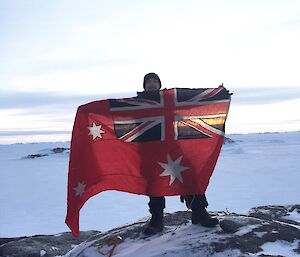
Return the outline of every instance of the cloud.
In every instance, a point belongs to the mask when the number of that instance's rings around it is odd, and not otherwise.
[[[291,26],[299,26],[300,24],[300,19],[292,19],[287,22],[284,24]]]
[[[87,70],[95,68],[100,69],[111,67],[126,66],[138,64],[138,60],[133,58],[98,58],[92,53],[93,57],[86,56],[82,57],[77,57],[73,55],[72,57],[65,57],[64,59],[56,53],[49,53],[48,56],[41,57],[37,60],[33,60],[27,68],[23,67],[18,73],[19,75],[30,76],[36,76],[45,75],[57,72],[75,72]]]
[[[62,106],[75,108],[78,106],[92,101],[110,98],[128,97],[134,93],[127,93],[95,95],[72,95],[58,94],[46,92],[21,92],[17,91],[15,92],[1,92],[0,97],[0,110],[9,109],[16,109],[22,112],[32,111],[33,113],[37,113],[39,108],[49,107],[50,106],[55,109],[57,108],[61,108]],[[53,110],[52,108],[48,111]]]
[[[5,131],[0,131],[0,136],[4,136],[25,135],[52,135],[69,134],[72,132],[69,130],[3,130]]]
[[[79,95],[71,94],[67,95],[44,92],[31,92],[0,92],[0,116],[3,121],[0,127],[0,137],[8,142],[15,142],[17,137],[27,137],[35,141],[41,140],[39,136],[44,136],[46,141],[49,135],[55,138],[69,138],[71,132],[76,110],[78,106],[92,101],[111,98],[118,98],[135,96],[135,92],[126,92],[115,94]],[[261,131],[275,131],[291,130],[299,125],[299,116],[295,116],[294,112],[287,112],[287,110],[295,110],[299,104],[300,98],[300,88],[293,87],[283,88],[229,88],[233,92],[232,101],[236,108],[231,108],[227,127],[228,131],[235,132],[248,131],[250,125],[257,124],[261,124]],[[264,124],[269,127],[263,129]]]
[[[256,87],[252,88],[233,88],[229,90],[233,93],[232,100],[234,104],[243,105],[248,105],[267,104],[283,102],[291,100],[300,99],[300,87],[287,87],[277,88],[279,87],[271,88],[259,88]]]
[[[1,92],[0,97],[0,110],[8,110],[12,109],[17,110],[18,113],[27,114],[32,114],[34,115],[48,113],[49,115],[53,114],[58,115],[57,111],[70,112],[70,110],[76,111],[77,107],[83,104],[94,101],[104,99],[115,98],[130,97],[135,95],[135,92],[126,92],[111,94],[101,94],[91,95],[93,94],[86,95],[58,94],[46,92],[22,92],[17,91],[13,92]],[[241,105],[247,105],[266,104],[282,102],[300,98],[300,87],[285,87],[279,88],[230,88],[230,92],[233,92],[232,100],[234,104]]]

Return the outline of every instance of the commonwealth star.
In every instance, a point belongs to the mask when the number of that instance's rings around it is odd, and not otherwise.
[[[170,176],[169,187],[174,182],[176,178],[182,183],[183,183],[183,179],[181,175],[181,172],[190,168],[183,166],[180,165],[181,159],[182,161],[182,156],[178,157],[174,162],[168,153],[167,156],[167,163],[163,163],[159,162],[157,163],[165,170],[159,175],[162,176]]]
[[[91,127],[89,127],[88,126],[89,132],[90,130],[89,135],[92,135],[93,136],[93,140],[98,137],[101,138],[102,138],[101,132],[102,133],[106,133],[102,130],[101,129],[101,125],[99,125],[97,126],[94,121]]]
[[[76,191],[75,196],[78,196],[78,194],[81,198],[83,194],[84,194],[86,185],[84,182],[78,182],[78,183],[77,187],[72,188]]]

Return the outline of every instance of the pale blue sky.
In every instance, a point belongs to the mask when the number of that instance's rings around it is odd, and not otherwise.
[[[156,72],[161,78],[164,87],[215,87],[222,83],[234,93],[233,100],[227,124],[227,133],[300,130],[300,114],[298,110],[300,102],[300,80],[299,71],[300,49],[300,0],[229,0],[225,1],[177,0],[112,0],[108,1],[94,0],[84,1],[72,0],[32,1],[0,0],[0,120],[0,142],[10,142],[6,136],[12,133],[28,134],[31,130],[46,131],[70,132],[77,106],[89,101],[110,97],[131,96],[142,87],[142,77],[149,72]],[[22,140],[21,134],[18,140]]]

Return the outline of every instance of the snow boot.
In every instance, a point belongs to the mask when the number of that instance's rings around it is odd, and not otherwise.
[[[192,215],[191,220],[192,218],[192,224],[199,224],[206,227],[212,227],[216,226],[219,222],[218,218],[213,218],[207,213],[206,209],[208,205],[208,203],[205,194],[201,194],[203,195],[195,195],[181,196],[181,201],[183,202],[185,201],[187,207],[192,210]]]
[[[204,207],[200,207],[202,208],[197,208],[192,210],[192,224],[199,224],[205,227],[212,227],[216,226],[219,222],[220,221],[216,218],[211,217],[209,213],[208,213]]]
[[[162,231],[163,231],[164,226],[163,219],[163,210],[154,212],[150,210],[150,211],[152,214],[152,216],[150,222],[144,227],[143,232],[146,235],[150,236],[158,233]]]
[[[165,198],[163,197],[153,197],[149,196],[150,200],[148,204],[149,208],[149,210],[152,215],[150,222],[144,227],[143,232],[144,234],[149,235],[153,235],[158,233],[162,231],[164,226],[163,221],[163,211],[165,207]]]

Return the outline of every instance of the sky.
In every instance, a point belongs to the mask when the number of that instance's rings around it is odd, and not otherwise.
[[[113,0],[109,1],[93,0],[86,1],[66,0],[41,1],[37,0],[0,0],[0,144],[32,141],[69,140],[77,107],[88,102],[102,99],[134,96],[136,92],[142,89],[143,76],[149,72],[155,72],[160,76],[163,88],[185,87],[190,88],[213,88],[222,84],[233,93],[231,106],[226,126],[227,133],[243,133],[300,130],[300,78],[299,74],[300,44],[300,1],[296,0],[206,0]]]

